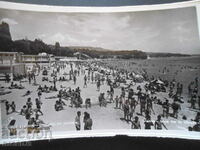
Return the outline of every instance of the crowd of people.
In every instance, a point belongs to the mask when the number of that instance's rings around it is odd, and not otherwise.
[[[114,111],[121,111],[122,115],[119,121],[123,121],[131,124],[130,129],[142,129],[140,122],[143,116],[144,129],[152,129],[152,127],[159,130],[163,129],[168,129],[162,120],[170,118],[187,120],[187,114],[184,114],[181,119],[179,113],[182,109],[182,105],[186,103],[190,104],[191,111],[196,111],[197,113],[191,121],[195,122],[194,126],[188,128],[189,130],[200,131],[200,115],[199,111],[200,107],[199,83],[198,76],[188,86],[187,98],[183,97],[183,84],[174,80],[170,81],[153,78],[148,78],[147,73],[139,76],[135,73],[125,69],[120,69],[111,67],[107,64],[97,61],[89,62],[91,61],[76,62],[58,62],[54,63],[48,68],[38,69],[36,74],[36,68],[25,77],[28,79],[28,83],[37,86],[37,97],[33,103],[33,98],[28,97],[26,104],[23,105],[20,112],[16,111],[16,106],[14,100],[10,105],[8,101],[5,102],[6,112],[8,114],[16,112],[23,116],[28,120],[28,132],[32,132],[34,129],[37,133],[40,125],[44,123],[40,118],[40,116],[46,114],[42,112],[42,105],[43,105],[41,97],[43,94],[53,92],[56,96],[46,97],[46,99],[57,99],[55,102],[54,109],[58,112],[64,110],[66,106],[82,109],[83,108],[89,109],[95,105],[90,97],[83,99],[81,94],[82,94],[81,88],[87,88],[92,84],[96,84],[96,89],[99,93],[98,102],[99,107],[107,107],[107,105],[114,105]],[[84,112],[83,122],[84,124],[83,130],[92,130],[93,122],[89,112]],[[83,82],[82,87],[80,85],[75,88],[67,87],[63,83],[61,87],[56,86],[58,82],[67,82],[72,81],[75,86],[77,85],[77,78],[82,78]],[[77,111],[77,115],[75,117],[75,130],[81,130],[81,111]],[[42,69],[43,82],[48,82],[52,85],[50,86],[45,85],[43,86],[37,83],[37,74],[41,73]],[[156,95],[161,92],[168,93],[168,97],[161,98]],[[101,85],[106,85],[109,89],[106,93],[101,90]],[[23,87],[21,84],[17,85],[12,82],[9,88]],[[156,106],[162,108],[159,113],[155,111]],[[31,92],[29,90],[23,95],[26,96],[30,96]],[[120,89],[120,92],[116,92],[116,89]],[[70,69],[66,69],[68,65]],[[158,118],[154,120],[151,118]]]

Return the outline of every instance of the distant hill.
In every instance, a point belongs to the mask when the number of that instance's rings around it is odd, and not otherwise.
[[[142,59],[146,59],[147,57],[146,53],[138,50],[123,50],[119,51],[109,50],[98,47],[82,47],[80,46],[62,47],[57,41],[55,45],[49,45],[45,43],[41,40],[40,39],[36,39],[33,41],[26,39],[19,40],[13,41],[10,33],[9,26],[7,23],[3,22],[0,26],[0,51],[4,51],[8,52],[12,51],[17,52],[22,52],[25,54],[32,54],[36,55],[36,54],[44,52],[56,55],[57,56],[66,56],[70,57],[74,56],[74,53],[79,52],[93,58],[117,58],[128,59],[133,58]]]
[[[65,47],[65,52],[70,51],[76,52],[80,52],[85,54],[93,58],[114,58],[129,59],[133,58],[140,59],[146,59],[147,57],[146,53],[138,50],[110,50],[97,47]]]
[[[183,57],[192,56],[187,54],[173,53],[167,53],[153,52],[146,52],[146,54],[150,57]]]

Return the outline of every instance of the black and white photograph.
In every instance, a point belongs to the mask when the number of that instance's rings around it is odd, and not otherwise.
[[[98,132],[105,132],[143,134],[167,135],[171,134],[177,135],[182,132],[187,136],[193,136],[200,139],[200,46],[197,7],[178,8],[146,11],[110,12],[47,12],[6,9],[0,8],[0,94],[2,137],[4,139],[23,137],[30,138],[36,135],[48,136],[44,138],[64,137],[71,134],[75,136],[80,134]]]

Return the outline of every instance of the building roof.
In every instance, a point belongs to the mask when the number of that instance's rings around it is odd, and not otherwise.
[[[0,52],[0,54],[16,54],[20,52],[18,52]]]
[[[21,55],[24,57],[50,57],[47,55]]]

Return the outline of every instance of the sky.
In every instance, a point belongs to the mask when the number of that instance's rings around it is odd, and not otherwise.
[[[7,22],[10,26],[11,35],[13,40],[15,40],[27,38],[31,40],[38,38],[49,44],[54,44],[59,41],[61,46],[84,46],[101,47],[106,49],[119,50],[141,50],[147,52],[166,52],[175,53],[196,54],[200,54],[200,43],[198,33],[198,29],[196,11],[195,7],[183,8],[167,10],[162,10],[139,12],[115,13],[90,13],[86,14],[80,13],[58,13],[36,12],[21,11],[0,9],[0,22]]]

